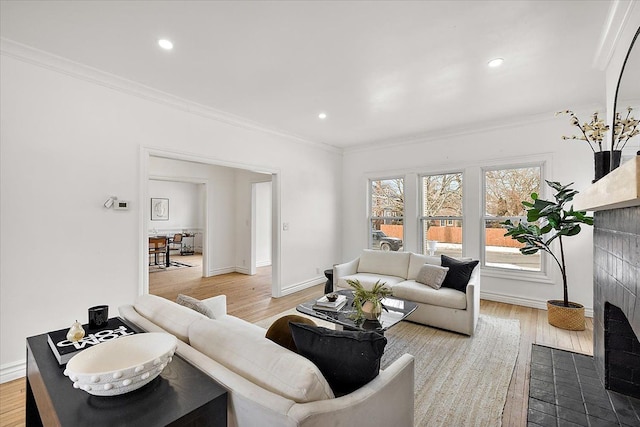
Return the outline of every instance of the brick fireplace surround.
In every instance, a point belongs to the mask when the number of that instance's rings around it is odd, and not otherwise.
[[[640,343],[638,339],[640,330],[640,206],[600,211],[594,213],[594,356],[596,369],[606,388],[624,394],[640,398]]]

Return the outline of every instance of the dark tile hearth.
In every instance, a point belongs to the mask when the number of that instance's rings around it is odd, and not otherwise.
[[[593,357],[533,344],[532,349],[529,394],[528,427],[566,427],[640,427],[640,399],[638,399],[605,389],[597,373]]]

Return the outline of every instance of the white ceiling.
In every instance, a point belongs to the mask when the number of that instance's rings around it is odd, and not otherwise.
[[[340,147],[440,134],[463,128],[482,127],[525,116],[551,113],[557,110],[604,103],[604,73],[591,67],[611,1],[537,1],[296,1],[80,1],[1,1],[0,36],[119,76],[299,137]],[[170,53],[157,47],[157,38],[171,38],[175,47]],[[498,69],[488,68],[488,60],[502,56],[506,63]],[[318,113],[325,111],[329,118],[319,121]]]

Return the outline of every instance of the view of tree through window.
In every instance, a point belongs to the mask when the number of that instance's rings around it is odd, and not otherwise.
[[[531,193],[540,191],[541,171],[539,166],[506,169],[485,170],[484,176],[485,200],[485,214],[484,218],[485,226],[485,266],[522,270],[541,271],[541,257],[540,252],[534,255],[522,255],[518,250],[523,245],[509,237],[504,237],[505,229],[499,224],[509,218],[514,222],[526,220],[526,214],[521,202],[526,200],[531,201]]]
[[[369,248],[387,251],[396,251],[403,250],[403,236],[404,206],[404,178],[393,178],[395,179],[373,180],[370,181],[370,229]]]
[[[448,174],[421,176],[422,202],[421,224],[422,248],[423,253],[433,255],[445,254],[451,256],[462,256],[463,177],[461,173],[452,173]]]

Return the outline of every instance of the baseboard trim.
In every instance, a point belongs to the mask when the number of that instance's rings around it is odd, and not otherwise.
[[[208,272],[208,277],[213,276],[231,273],[235,272],[239,272],[244,273],[243,271],[239,271],[239,269],[235,267],[226,267],[222,268],[210,269]]]
[[[326,282],[326,277],[317,277],[312,279],[294,284],[286,288],[283,288],[281,292],[281,296],[285,296],[314,286]]]
[[[256,267],[264,267],[273,265],[271,260],[265,260],[263,261],[257,261],[256,263]]]
[[[16,361],[16,362],[8,363],[0,367],[0,383],[3,383],[15,380],[26,376],[26,361]]]
[[[519,297],[491,292],[481,291],[480,294],[480,298],[487,300],[517,305],[544,310],[546,311],[546,300],[542,300]],[[592,318],[593,316],[593,307],[585,307],[585,316]]]

